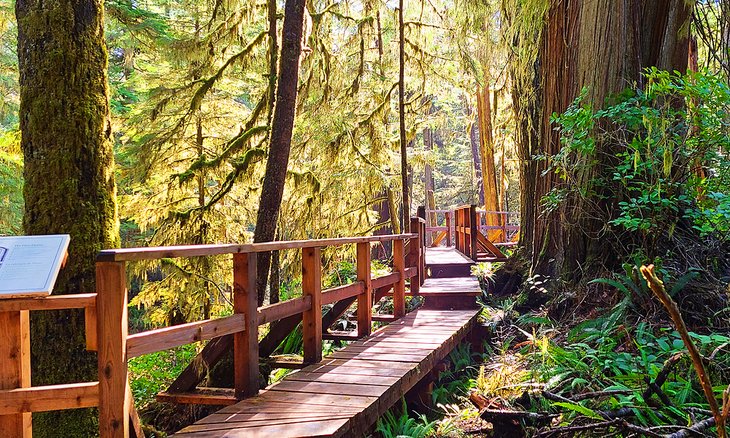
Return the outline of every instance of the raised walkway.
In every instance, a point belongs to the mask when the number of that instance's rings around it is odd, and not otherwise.
[[[422,309],[413,312],[361,340],[354,342],[316,364],[289,375],[282,381],[269,387],[257,396],[227,407],[178,432],[175,436],[186,438],[191,437],[354,437],[361,436],[396,402],[410,389],[430,372],[434,365],[445,358],[454,347],[471,331],[479,310],[430,310]]]

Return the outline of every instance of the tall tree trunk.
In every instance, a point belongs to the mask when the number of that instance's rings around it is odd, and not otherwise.
[[[282,200],[288,164],[295,115],[298,79],[305,5],[306,0],[286,0],[281,51],[280,71],[276,93],[276,100],[271,128],[270,145],[254,235],[254,242],[268,242],[274,239]],[[263,305],[271,259],[270,253],[259,253],[257,268],[257,285],[259,305]]]
[[[479,136],[478,120],[475,119],[469,126],[469,134],[473,165],[477,183],[479,197],[478,202],[479,205],[484,205],[484,187],[482,173],[482,169],[480,153]]]
[[[95,257],[99,250],[119,246],[107,77],[107,52],[103,29],[103,2],[99,0],[62,0],[50,2],[35,0],[16,0],[20,81],[20,127],[22,134],[21,146],[24,154],[25,202],[24,229],[27,234],[71,234],[69,258],[55,285],[54,294],[69,294],[95,291]],[[83,311],[47,311],[31,313],[32,385],[42,385],[97,380],[96,356],[85,351]],[[98,433],[95,410],[85,409],[34,414],[34,437],[93,436]]]
[[[477,117],[479,130],[481,163],[482,171],[481,171],[484,190],[484,207],[486,211],[498,211],[499,209],[497,180],[494,159],[494,144],[492,130],[492,114],[489,89],[488,88],[488,78],[485,74],[485,83],[484,88],[478,87],[476,96],[477,102]],[[486,225],[497,226],[501,225],[500,216],[493,214],[485,214]],[[496,240],[501,234],[501,230],[491,230],[488,234],[489,240]]]
[[[271,124],[276,95],[276,83],[278,63],[278,51],[277,28],[277,0],[269,0],[267,7],[269,26],[268,25],[269,53],[269,81],[267,93],[267,123]]]
[[[427,161],[424,167],[424,204],[427,210],[436,210],[434,187],[434,181],[432,168],[429,162]],[[424,149],[429,156],[433,148],[433,130],[426,126],[423,130]],[[436,213],[430,213],[426,215],[426,226],[437,226],[437,217]],[[436,233],[429,233],[426,237],[426,245],[430,246]],[[428,113],[432,113],[430,109]]]
[[[409,183],[408,179],[409,173],[407,155],[407,146],[405,120],[405,79],[404,75],[405,69],[405,51],[404,30],[405,30],[403,13],[404,0],[399,0],[398,14],[399,32],[399,90],[398,95],[400,151],[402,194],[402,218],[401,222],[404,232],[409,232],[410,224],[410,212]]]
[[[605,98],[633,83],[641,83],[641,72],[644,67],[656,66],[662,69],[685,71],[687,66],[688,39],[686,33],[690,7],[682,0],[629,0],[622,2],[603,0],[590,2],[552,0],[541,40],[538,63],[539,67],[541,112],[539,118],[527,121],[537,127],[539,147],[530,154],[552,156],[560,150],[559,134],[550,123],[550,114],[564,112],[583,87],[588,87],[587,101],[596,108],[603,106]],[[531,231],[533,272],[574,281],[598,263],[616,259],[621,247],[620,242],[609,242],[604,239],[603,230],[615,210],[611,202],[574,196],[568,198],[559,209],[549,212],[530,212],[533,227]],[[523,162],[524,178],[535,186],[523,200],[523,211],[538,208],[543,197],[562,183],[554,172],[545,172],[547,162]],[[609,142],[595,145],[600,152],[596,160],[580,157],[578,184],[587,188],[602,169],[607,168],[614,159]],[[595,187],[599,194],[607,195],[610,188]],[[521,153],[521,158],[531,160]]]

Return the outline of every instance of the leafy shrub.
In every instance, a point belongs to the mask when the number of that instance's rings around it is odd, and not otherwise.
[[[671,237],[679,225],[686,226],[702,236],[713,234],[727,237],[730,226],[730,160],[725,159],[730,151],[728,122],[730,115],[730,88],[719,77],[706,73],[688,73],[684,75],[651,69],[645,73],[646,87],[626,90],[604,109],[595,111],[585,100],[586,89],[563,114],[551,117],[561,135],[562,148],[551,160],[552,169],[567,181],[542,200],[546,209],[556,208],[571,195],[601,200],[617,207],[609,222],[618,231],[627,231],[639,237],[638,242],[645,253],[652,257],[656,252],[658,239],[667,234]],[[593,176],[588,184],[581,184],[587,175]]]

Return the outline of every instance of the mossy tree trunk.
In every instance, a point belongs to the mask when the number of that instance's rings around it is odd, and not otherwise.
[[[66,233],[71,236],[68,262],[57,280],[53,294],[87,293],[95,291],[95,256],[100,249],[119,246],[107,78],[107,52],[103,30],[103,3],[99,0],[16,0],[16,14],[18,25],[18,51],[20,78],[20,124],[24,157],[25,199],[24,229],[28,235]],[[84,346],[84,319],[82,311],[34,312],[31,319],[32,385],[98,380],[95,355],[86,352]],[[85,409],[33,415],[34,437],[83,437],[96,435],[98,431],[95,410]]]
[[[534,155],[552,156],[560,150],[560,138],[550,121],[551,113],[563,113],[584,87],[588,87],[587,101],[596,108],[602,107],[606,98],[633,84],[641,84],[641,73],[645,67],[655,66],[661,69],[685,71],[687,66],[688,50],[688,22],[692,8],[683,0],[635,0],[620,2],[605,0],[586,2],[574,0],[563,1],[551,0],[542,37],[535,73],[539,79],[537,105],[542,111],[526,114],[534,119],[523,124],[522,141],[529,140],[536,129],[536,142],[529,145],[529,156],[523,152],[523,189],[530,188],[522,199],[522,209],[532,226],[521,230],[532,234],[523,237],[531,242],[533,273],[573,281],[615,259],[619,263],[621,243],[606,241],[604,230],[616,209],[606,191],[601,201],[576,196],[568,198],[559,208],[549,212],[540,211],[541,198],[563,183],[554,172],[546,172],[548,162],[533,160]],[[580,187],[588,187],[603,169],[611,169],[611,160],[616,159],[609,143],[597,144],[596,160],[584,157],[578,180]]]

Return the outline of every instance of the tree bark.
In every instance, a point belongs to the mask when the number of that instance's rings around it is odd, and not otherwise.
[[[275,106],[271,128],[270,145],[254,235],[254,242],[268,242],[274,239],[282,200],[288,164],[295,115],[298,79],[304,16],[305,0],[286,0],[280,61],[280,73],[278,77]],[[263,305],[271,259],[270,253],[260,253],[258,258],[257,275],[258,304]]]
[[[99,250],[119,246],[107,77],[107,52],[103,29],[103,2],[99,0],[64,0],[49,2],[34,0],[18,0],[15,5],[18,25],[18,55],[20,78],[20,127],[22,134],[21,146],[24,154],[25,201],[24,230],[26,234],[71,234],[68,262],[60,272],[53,294],[69,294],[95,292],[95,257]],[[33,386],[97,380],[96,356],[85,351],[83,311],[47,311],[32,313],[31,328],[32,382]],[[98,433],[96,410],[82,409],[33,414],[34,437],[59,436],[92,436]]]
[[[532,119],[521,123],[521,141],[530,138],[533,126],[537,131],[537,142],[522,150],[523,189],[522,208],[524,220],[532,221],[531,228],[522,228],[523,233],[530,232],[531,236],[522,236],[531,241],[532,263],[533,272],[567,280],[576,280],[590,270],[593,265],[603,264],[607,260],[618,260],[620,242],[607,242],[603,232],[615,209],[611,202],[571,196],[556,210],[548,212],[538,210],[543,197],[562,183],[554,172],[545,172],[548,163],[544,161],[534,162],[531,157],[537,155],[552,156],[560,150],[560,138],[550,122],[550,114],[564,112],[583,87],[588,87],[587,101],[596,108],[603,106],[606,98],[634,83],[641,84],[641,71],[652,65],[663,69],[685,71],[687,66],[688,36],[686,32],[690,9],[683,0],[621,1],[602,0],[590,2],[552,0],[550,5],[541,41],[536,73],[540,83],[538,96],[540,111],[527,113]],[[586,188],[614,158],[610,144],[598,144],[596,159],[591,161],[586,157],[579,157],[581,170],[577,184]],[[598,187],[598,191],[611,189]]]
[[[485,87],[477,87],[477,116],[479,131],[479,150],[481,158],[481,171],[484,194],[484,207],[486,211],[499,211],[498,190],[497,183],[496,170],[494,160],[494,144],[492,130],[492,113],[488,83],[488,78],[485,76]],[[493,214],[485,214],[486,225],[497,226],[501,225],[500,216]],[[493,241],[501,235],[501,230],[492,230],[487,237]]]
[[[404,75],[405,69],[405,51],[404,30],[405,30],[403,13],[404,4],[404,0],[399,0],[398,14],[399,32],[399,78],[398,82],[399,86],[398,96],[400,152],[402,193],[402,214],[401,223],[405,233],[409,233],[410,223],[410,212],[409,183],[408,179],[409,173],[407,155],[407,145],[405,121],[405,79]]]

